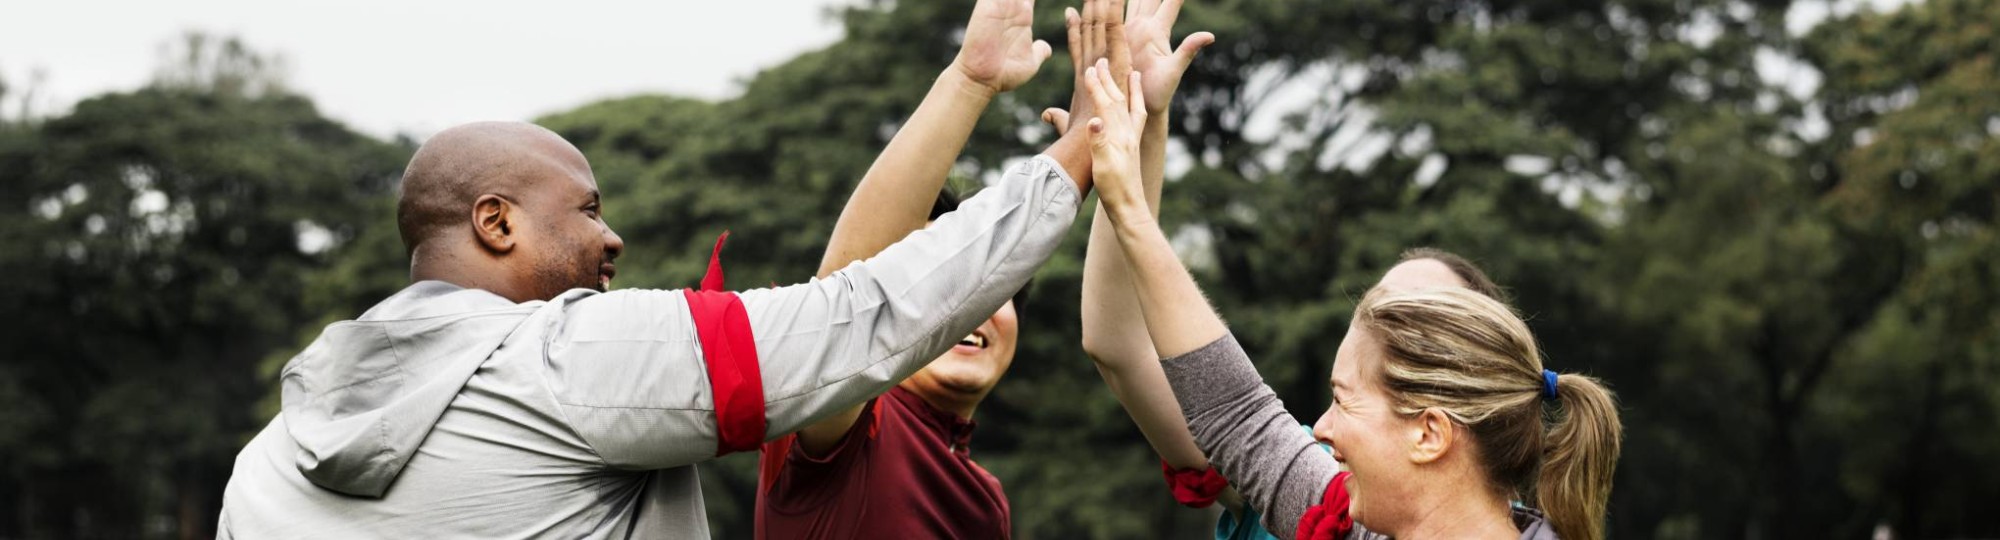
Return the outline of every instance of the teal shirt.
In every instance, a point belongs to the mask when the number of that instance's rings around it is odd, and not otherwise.
[[[1257,511],[1246,504],[1242,509],[1240,519],[1235,512],[1226,511],[1222,513],[1216,526],[1215,535],[1216,540],[1279,540],[1262,526],[1260,522],[1261,517]]]
[[[1239,513],[1225,510],[1219,518],[1215,531],[1215,540],[1280,540],[1263,527],[1259,511],[1245,503]],[[1330,453],[1332,449],[1324,444],[1319,444],[1321,449]],[[1311,432],[1311,426],[1301,425],[1301,429]]]

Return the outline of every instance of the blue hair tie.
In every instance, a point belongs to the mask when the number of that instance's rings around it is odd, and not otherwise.
[[[1552,401],[1557,399],[1557,387],[1558,373],[1545,369],[1543,372],[1544,383],[1542,388],[1543,392],[1543,399]]]

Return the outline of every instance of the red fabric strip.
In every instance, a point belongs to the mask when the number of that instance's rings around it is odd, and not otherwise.
[[[720,254],[729,235],[729,231],[725,230],[718,238],[712,252],[711,259],[701,283],[700,290],[709,291],[725,291],[724,284],[724,275],[720,261]]]
[[[1186,468],[1174,468],[1162,458],[1161,463],[1162,472],[1175,500],[1181,505],[1193,508],[1204,508],[1210,506],[1227,486],[1227,480],[1211,466],[1201,470]]]
[[[719,258],[723,243],[727,236],[726,232],[718,239],[711,261],[708,274],[703,280],[703,290],[683,290],[703,351],[717,418],[718,434],[718,455],[754,449],[762,442],[767,425],[760,367],[752,330],[740,298],[734,293],[721,290],[723,282]]]
[[[1346,484],[1352,472],[1342,472],[1335,476],[1328,484],[1323,494],[1321,503],[1308,509],[1301,517],[1296,534],[1297,540],[1343,540],[1352,530],[1354,525],[1350,513],[1350,496]]]
[[[788,456],[796,440],[796,434],[788,434],[762,445],[760,458],[758,496],[760,500],[777,481]]]

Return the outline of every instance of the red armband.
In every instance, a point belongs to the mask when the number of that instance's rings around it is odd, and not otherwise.
[[[1339,540],[1345,538],[1352,530],[1354,526],[1349,510],[1350,496],[1345,483],[1352,472],[1343,472],[1336,475],[1327,485],[1320,504],[1310,508],[1302,515],[1297,528],[1296,540]]]
[[[1173,468],[1162,458],[1161,463],[1162,472],[1175,500],[1181,505],[1193,508],[1204,508],[1211,505],[1227,485],[1227,480],[1211,466],[1202,470],[1186,468]]]
[[[717,241],[707,273],[702,282],[702,290],[683,290],[703,353],[713,398],[718,432],[717,456],[757,448],[762,441],[767,425],[760,367],[753,333],[741,300],[735,293],[724,291],[719,255],[727,235],[726,231]]]

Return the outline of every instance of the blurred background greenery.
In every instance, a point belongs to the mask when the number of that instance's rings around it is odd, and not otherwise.
[[[1628,434],[1610,512],[1614,538],[2000,537],[2000,201],[2000,68],[1994,64],[2000,1],[1927,0],[1888,12],[1839,15],[1804,30],[1785,27],[1790,0],[1200,0],[1189,4],[1180,26],[1220,35],[1191,72],[1172,111],[1175,164],[1163,216],[1184,256],[1295,415],[1310,422],[1328,401],[1322,382],[1355,299],[1407,247],[1431,245],[1473,257],[1512,290],[1558,370],[1598,374],[1620,392]],[[0,117],[0,411],[0,538],[210,537],[235,452],[275,413],[276,370],[328,322],[354,316],[407,282],[393,219],[393,188],[416,140],[376,140],[325,117],[269,69],[263,53],[230,38],[190,37],[147,88],[92,97],[55,116],[5,109]],[[840,10],[845,38],[754,76],[739,97],[717,101],[648,94],[598,102],[538,119],[584,149],[606,194],[607,219],[628,241],[619,287],[693,286],[716,234],[734,231],[727,259],[734,285],[795,282],[810,276],[846,194],[951,56],[971,3],[875,1]],[[1215,514],[1172,504],[1149,451],[1078,347],[1077,308],[1084,226],[1040,273],[1022,315],[1020,359],[981,413],[974,455],[1005,483],[1021,538],[1203,538]],[[951,184],[968,192],[1052,137],[1033,121],[1042,107],[1067,103],[1068,60],[1059,54],[1036,81],[989,109]],[[715,536],[747,538],[755,460],[740,454],[703,468]],[[1042,1],[1039,33],[1060,45],[1060,1]],[[27,90],[0,82],[0,103]],[[1814,82],[1768,77],[1774,66]]]

